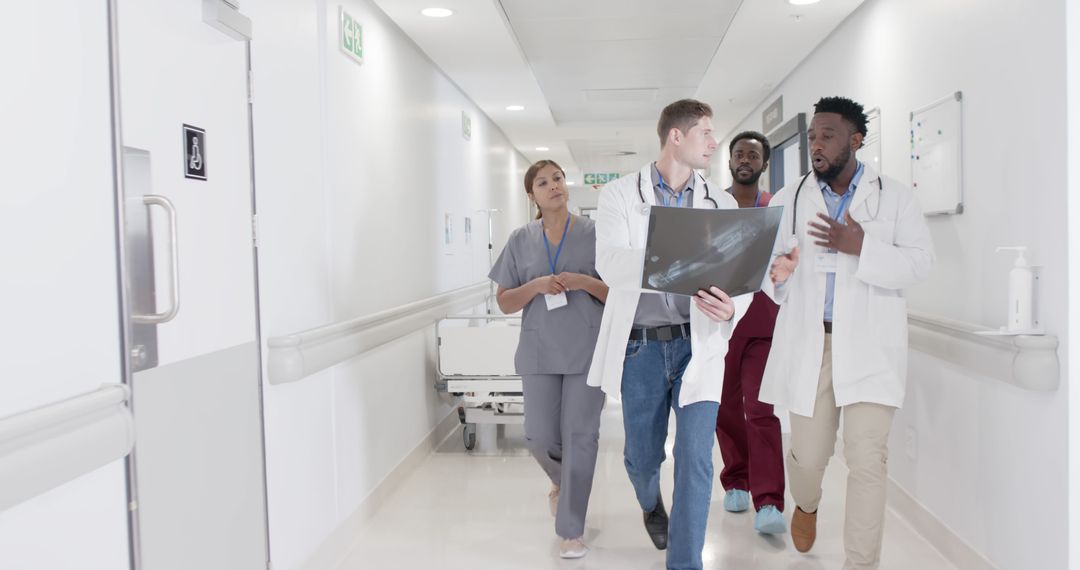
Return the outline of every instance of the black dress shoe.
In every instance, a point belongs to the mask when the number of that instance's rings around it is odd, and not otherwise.
[[[657,504],[653,511],[643,513],[644,525],[647,532],[655,547],[659,550],[666,550],[668,542],[668,533],[669,519],[661,496],[658,496]]]

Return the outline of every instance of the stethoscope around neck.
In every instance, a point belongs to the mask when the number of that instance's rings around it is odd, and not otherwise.
[[[637,189],[641,203],[639,207],[640,213],[644,215],[649,213],[650,204],[645,200],[642,188],[642,181],[643,177],[639,170],[637,177]],[[707,181],[704,176],[695,171],[695,173],[701,180],[703,184],[705,192],[705,199],[712,203],[713,207],[718,209],[719,207],[716,201],[711,196]]]
[[[815,172],[812,170],[803,177],[798,186],[794,196],[792,207],[792,234],[797,236],[797,213],[798,201],[801,190],[805,182]],[[879,188],[878,204],[874,214],[868,221],[876,220],[880,211],[881,201],[880,194],[883,190],[883,185],[881,176],[879,174],[877,181]]]

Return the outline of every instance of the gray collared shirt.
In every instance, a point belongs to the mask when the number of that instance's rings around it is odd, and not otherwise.
[[[663,326],[690,322],[690,297],[671,294],[641,293],[633,325],[636,328]],[[692,174],[681,193],[677,193],[664,181],[654,162],[651,168],[651,177],[657,205],[692,207],[695,182],[696,176]]]

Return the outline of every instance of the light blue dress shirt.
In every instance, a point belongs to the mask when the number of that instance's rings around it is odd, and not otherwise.
[[[828,211],[834,220],[844,224],[845,220],[844,214],[853,199],[854,194],[864,170],[864,166],[861,162],[857,162],[857,167],[845,196],[850,195],[845,201],[844,196],[836,194],[826,181],[818,180]],[[826,292],[824,312],[824,321],[832,323],[835,285],[835,273],[826,273]]]

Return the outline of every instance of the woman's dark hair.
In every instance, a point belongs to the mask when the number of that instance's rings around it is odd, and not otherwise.
[[[545,159],[538,161],[530,166],[527,170],[524,176],[524,187],[527,194],[533,195],[532,186],[539,171],[548,166],[553,166],[565,177],[565,171],[554,161]],[[542,217],[539,208],[535,219],[539,219]]]

